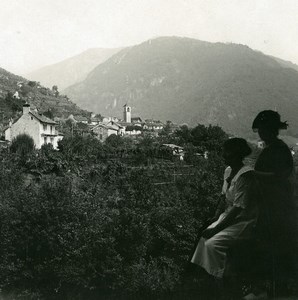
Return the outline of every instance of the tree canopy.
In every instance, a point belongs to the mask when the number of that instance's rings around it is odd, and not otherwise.
[[[218,151],[219,145],[225,134],[218,128],[200,127],[192,129],[184,127],[172,134],[173,138],[195,148],[202,143],[211,153],[207,160],[190,154],[189,160],[181,162],[163,147],[159,138],[145,136],[139,141],[128,140],[123,137],[112,135],[103,143],[91,136],[69,135],[59,142],[58,151],[47,145],[36,151],[27,136],[18,137],[8,153],[6,148],[0,151],[0,257],[0,284],[3,295],[9,294],[18,297],[28,296],[32,299],[91,299],[140,298],[156,299],[162,295],[169,295],[180,290],[186,263],[200,226],[213,213],[221,188],[224,165]],[[26,152],[26,160],[20,159]],[[186,289],[191,290],[191,286],[187,284]]]

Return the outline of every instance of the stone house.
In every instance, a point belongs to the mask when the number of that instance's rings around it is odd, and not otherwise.
[[[118,135],[122,135],[122,134],[121,130],[124,128],[115,122],[111,121],[107,123],[100,123],[92,128],[91,131],[96,135],[99,140],[104,141],[105,141],[107,137],[113,134]]]
[[[5,131],[5,140],[10,141],[10,142],[20,134],[27,134],[33,138],[36,148],[40,149],[42,145],[50,143],[52,144],[54,149],[57,149],[59,139],[62,140],[63,136],[59,134],[56,128],[57,123],[50,119],[35,111],[31,111],[29,103],[23,106],[23,113],[14,123],[10,122],[9,127]]]
[[[84,116],[76,115],[78,116],[74,116],[73,118],[76,123],[79,123],[88,124],[88,118]]]
[[[97,125],[101,122],[100,118],[96,117],[91,117],[90,121],[90,125],[95,126],[93,125]]]
[[[139,124],[143,123],[142,119],[139,117],[132,117],[131,119],[131,123],[135,123]]]

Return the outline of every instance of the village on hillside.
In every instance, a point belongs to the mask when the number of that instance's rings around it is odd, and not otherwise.
[[[111,116],[104,116],[79,109],[72,110],[67,108],[62,112],[59,113],[60,105],[68,104],[68,97],[60,94],[56,85],[50,89],[42,87],[39,82],[20,80],[12,84],[8,93],[5,97],[5,101],[12,110],[10,114],[6,113],[0,125],[1,138],[0,141],[0,146],[6,148],[20,135],[25,134],[29,136],[33,139],[35,148],[40,149],[45,145],[51,145],[54,150],[59,150],[59,141],[66,137],[82,136],[83,137],[92,136],[104,144],[108,137],[113,135],[129,139],[136,144],[145,137],[157,138],[164,133],[172,134],[182,126],[169,121],[165,122],[152,118],[148,119],[144,119],[140,116],[134,115],[132,107],[126,103],[122,108],[122,112],[118,111],[118,115],[122,114],[122,118]],[[175,143],[170,143],[165,141],[161,146],[170,153],[172,158],[183,161],[187,150]],[[43,99],[41,103],[35,101],[39,92],[53,98],[47,99]],[[195,154],[198,156],[208,159],[208,153],[203,151]],[[56,101],[56,107],[47,106],[47,101]],[[2,112],[4,116],[3,107]]]
[[[123,119],[112,116],[108,116],[104,117],[99,114],[91,113],[87,115],[79,114],[70,114],[67,116],[54,116],[49,109],[42,114],[35,106],[29,103],[30,99],[24,98],[19,91],[25,84],[24,82],[18,82],[17,89],[11,96],[16,101],[22,103],[22,112],[19,112],[14,118],[10,118],[8,124],[2,128],[2,138],[1,145],[9,144],[18,136],[22,134],[28,135],[33,139],[36,149],[40,149],[44,145],[50,144],[54,149],[58,149],[58,143],[67,135],[71,136],[76,135],[86,136],[91,135],[97,138],[99,141],[104,142],[109,136],[114,135],[123,137],[125,136],[130,138],[136,140],[141,136],[157,137],[163,130],[167,130],[170,134],[179,128],[179,125],[175,124],[170,121],[164,123],[159,120],[151,119],[143,119],[139,116],[134,116],[132,107],[127,104],[123,105]],[[170,151],[182,161],[185,153],[183,147],[173,144],[164,144]],[[59,93],[56,87],[54,91],[56,97]],[[41,87],[37,83],[36,87]],[[206,152],[203,156],[207,157]]]
[[[52,119],[45,115],[40,113],[35,107],[31,107],[30,103],[24,103],[22,114],[15,119],[10,120],[8,126],[4,127],[2,134],[4,138],[0,143],[11,143],[19,134],[28,134],[34,141],[36,149],[40,149],[44,144],[51,144],[54,149],[58,149],[58,143],[67,133],[71,135],[80,135],[84,136],[91,135],[103,142],[111,135],[122,136],[126,136],[135,139],[145,135],[153,137],[157,137],[162,130],[166,127],[171,134],[181,126],[168,121],[165,124],[159,120],[149,119],[144,120],[139,116],[133,116],[132,107],[126,104],[123,107],[123,120],[116,117],[105,117],[91,113],[90,117],[70,114],[67,118],[59,117],[54,117]],[[164,146],[171,150],[174,156],[178,156],[182,161],[185,154],[183,147],[173,144],[164,144]],[[254,142],[260,149],[264,148],[264,142],[259,140]],[[291,147],[292,156],[297,152],[297,147]],[[13,95],[14,98],[21,99],[17,90]],[[207,159],[208,153],[197,153]]]
[[[58,141],[62,139],[64,134],[63,129],[63,125],[66,123],[70,124],[73,133],[84,135],[92,134],[97,137],[100,141],[105,141],[107,137],[113,134],[123,136],[137,136],[145,132],[149,135],[156,136],[165,126],[165,124],[158,120],[150,119],[142,120],[141,117],[133,117],[131,107],[127,105],[124,105],[123,120],[119,119],[116,117],[99,117],[94,114],[91,114],[90,118],[83,116],[70,114],[67,118],[61,118],[55,117],[52,119],[38,112],[37,108],[32,108],[27,102],[23,106],[22,114],[14,120],[10,120],[9,125],[4,130],[5,141],[12,141],[18,134],[28,134],[34,139],[37,150],[44,144],[52,144],[54,148],[57,148]],[[172,131],[178,128],[178,126],[168,121],[167,123]]]
[[[32,100],[36,97],[36,93],[40,93],[54,97],[58,108],[66,103],[68,98],[67,96],[59,94],[58,87],[55,85],[50,89],[42,87],[39,82],[31,81],[18,81],[11,88],[10,92],[11,104],[18,107],[17,113],[5,122],[0,123],[1,139],[1,144],[9,143],[18,135],[23,133],[27,134],[33,138],[36,148],[39,149],[45,144],[52,144],[53,148],[57,150],[59,140],[68,135],[80,135],[85,136],[92,135],[103,143],[110,135],[124,136],[129,137],[135,140],[142,136],[158,137],[159,133],[166,129],[170,134],[176,131],[181,125],[168,121],[165,123],[159,120],[152,119],[144,119],[140,116],[133,115],[133,108],[126,103],[123,107],[122,118],[111,116],[105,116],[85,111],[64,111],[63,114],[56,114],[55,109],[43,107],[38,109]],[[297,152],[298,146],[297,139],[291,138],[287,143],[290,145],[293,155]],[[264,143],[260,140],[248,140],[262,150]],[[176,149],[176,153],[179,146],[174,145],[166,145],[171,149]]]

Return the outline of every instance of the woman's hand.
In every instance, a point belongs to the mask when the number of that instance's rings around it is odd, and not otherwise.
[[[218,231],[214,228],[209,228],[205,229],[202,233],[202,237],[206,239],[208,239],[215,235],[217,232]]]
[[[214,217],[207,219],[206,224],[208,224],[208,226],[212,224],[213,223],[219,219],[217,218],[219,217],[215,216]]]

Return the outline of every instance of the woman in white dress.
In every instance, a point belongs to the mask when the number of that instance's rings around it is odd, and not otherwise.
[[[226,141],[223,148],[223,155],[225,162],[228,166],[224,174],[223,194],[225,195],[226,207],[223,213],[220,214],[217,220],[204,230],[191,260],[191,262],[200,266],[206,270],[211,275],[218,278],[222,278],[225,273],[227,265],[227,251],[234,245],[241,240],[249,239],[252,235],[253,229],[256,223],[258,212],[257,206],[251,193],[254,185],[254,177],[253,170],[250,166],[245,166],[243,162],[244,158],[250,154],[251,150],[246,141],[241,138],[233,138]]]

